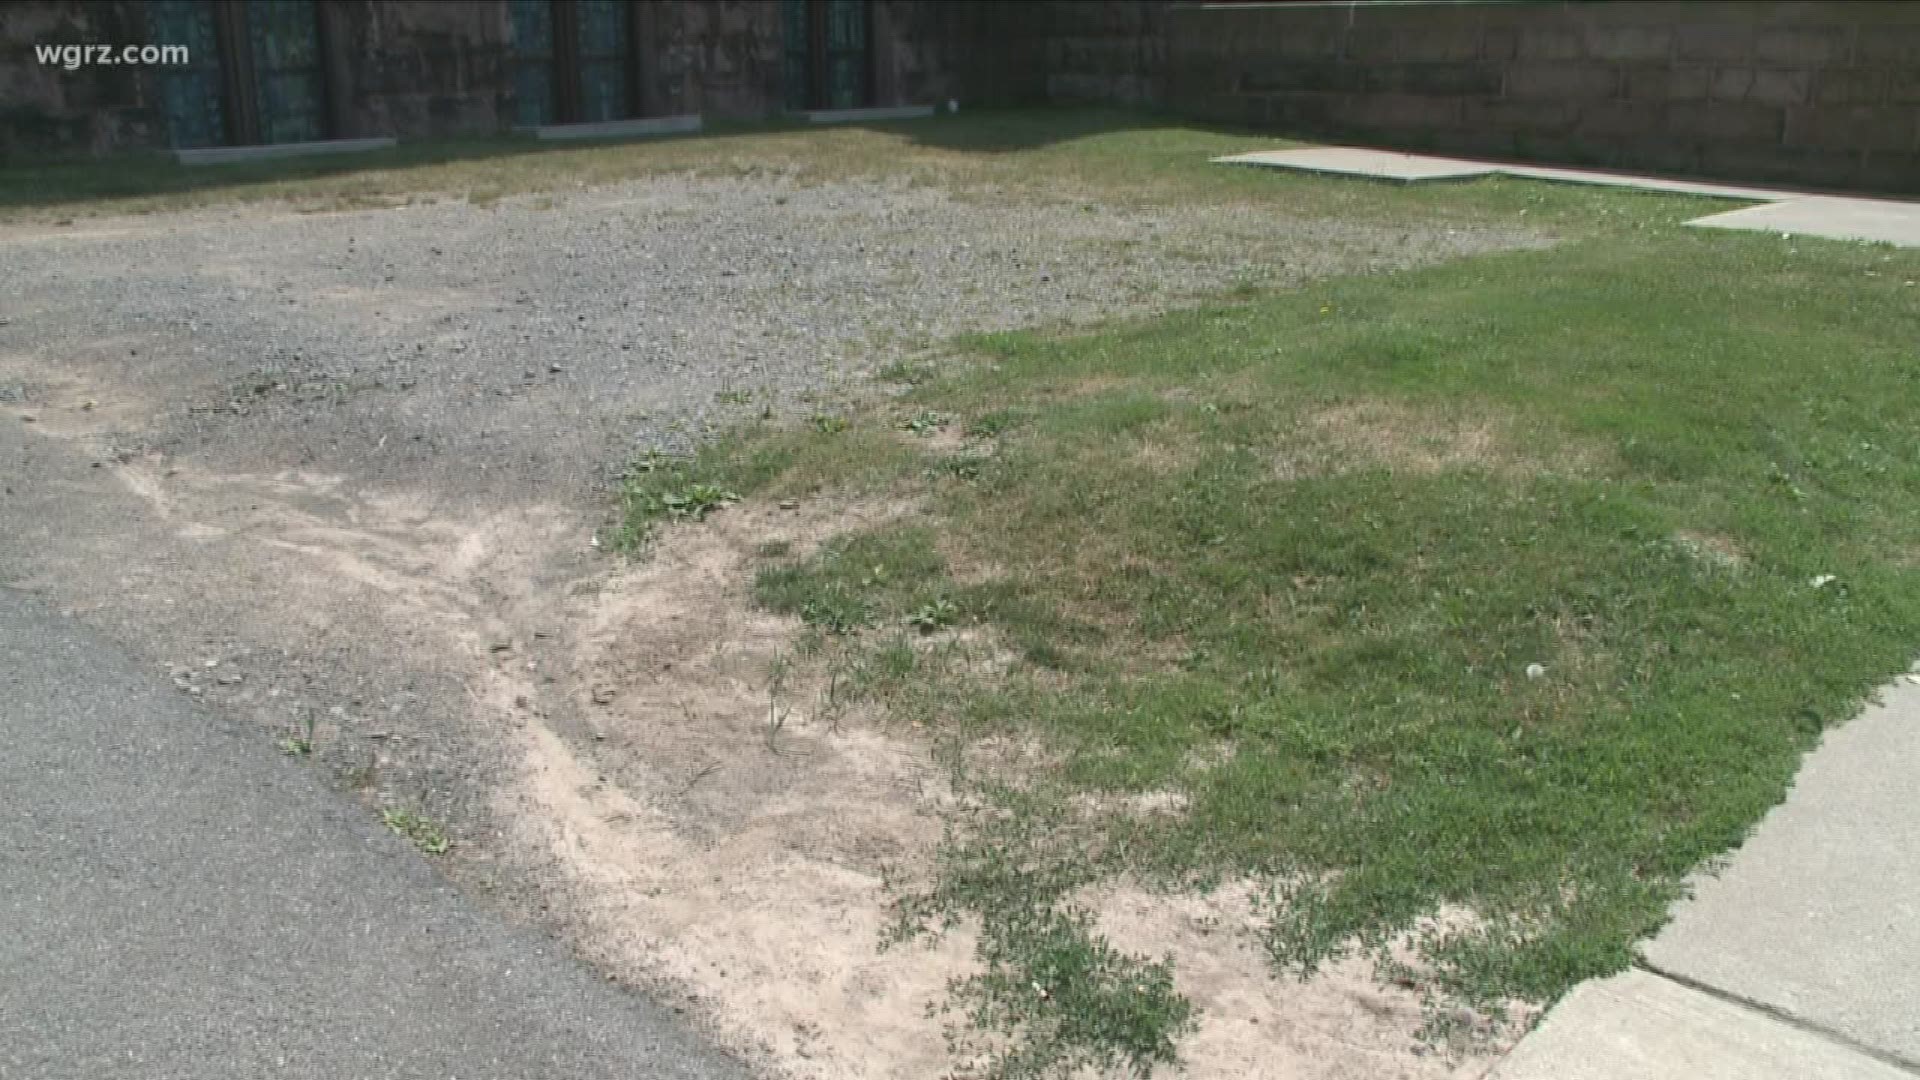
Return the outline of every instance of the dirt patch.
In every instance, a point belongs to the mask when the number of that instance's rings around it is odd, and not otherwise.
[[[1726,536],[1687,530],[1675,533],[1674,543],[1704,566],[1723,571],[1738,571],[1745,568],[1748,562],[1748,556],[1735,541]]]
[[[1128,951],[1172,959],[1176,986],[1197,1008],[1199,1027],[1181,1046],[1187,1077],[1313,1077],[1317,1080],[1432,1080],[1483,1076],[1488,1064],[1481,1058],[1453,1058],[1416,1045],[1412,1036],[1423,1020],[1418,991],[1382,983],[1367,960],[1352,959],[1325,966],[1308,981],[1276,976],[1257,935],[1263,923],[1254,903],[1261,887],[1245,880],[1226,884],[1209,894],[1167,894],[1120,880],[1085,890],[1073,899],[1095,913],[1101,932]]]
[[[1431,473],[1459,467],[1507,468],[1513,459],[1495,426],[1488,421],[1441,417],[1379,400],[1341,404],[1315,413],[1308,418],[1308,427],[1331,452],[1328,462],[1337,465],[1347,462],[1375,463],[1418,473]]]
[[[521,734],[519,781],[503,794],[502,813],[527,858],[551,864],[566,880],[558,913],[597,960],[634,979],[688,997],[729,1043],[759,1051],[763,1063],[793,1077],[898,1078],[940,1076],[948,1063],[938,1024],[926,1016],[951,978],[971,971],[971,942],[963,933],[933,947],[877,951],[888,915],[881,871],[889,862],[923,860],[941,836],[934,810],[946,790],[924,741],[878,726],[872,714],[836,707],[816,678],[778,677],[798,622],[755,610],[748,600],[754,548],[769,537],[782,537],[803,553],[835,534],[898,519],[907,505],[824,503],[804,509],[736,508],[667,532],[643,561],[603,582],[577,613],[570,681],[590,729],[583,749],[538,726]],[[496,708],[512,692],[495,689]]]
[[[1193,451],[1170,440],[1151,439],[1137,442],[1132,451],[1129,460],[1134,467],[1146,472],[1164,475],[1171,474],[1192,467],[1196,459]]]
[[[1282,479],[1334,474],[1370,466],[1417,474],[1431,474],[1454,469],[1476,469],[1511,475],[1552,473],[1581,474],[1598,466],[1595,450],[1565,442],[1547,457],[1530,451],[1504,421],[1496,417],[1440,414],[1374,398],[1345,402],[1310,413],[1299,426],[1298,438],[1274,457],[1274,473]]]

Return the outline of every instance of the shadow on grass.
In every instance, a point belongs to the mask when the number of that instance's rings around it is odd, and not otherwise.
[[[720,149],[732,140],[856,129],[896,137],[914,147],[974,154],[999,154],[1033,150],[1094,136],[1174,126],[1174,121],[1163,116],[1114,110],[995,109],[914,120],[813,126],[790,120],[714,123],[703,132],[635,140],[545,141],[511,135],[411,142],[363,153],[183,166],[165,152],[145,151],[98,159],[48,159],[9,162],[0,172],[0,213],[173,196],[228,195],[237,200],[270,195],[269,187],[309,181],[350,181],[367,176],[365,197],[377,197],[383,187],[398,195],[421,188],[404,182],[378,183],[394,174],[460,165],[498,166],[501,173],[565,166],[565,155],[596,151],[642,155],[649,149],[703,141]]]
[[[566,144],[544,143],[516,135],[498,137],[411,142],[377,150],[346,154],[195,165],[180,165],[169,153],[143,151],[99,159],[42,161],[12,164],[0,172],[0,211],[230,189],[239,190],[261,185],[488,160],[508,159],[568,148]]]

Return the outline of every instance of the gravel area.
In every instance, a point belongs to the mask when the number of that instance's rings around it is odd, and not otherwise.
[[[127,449],[202,452],[214,466],[259,471],[301,466],[491,498],[589,483],[637,447],[685,448],[708,424],[836,390],[848,375],[955,333],[1148,313],[1244,283],[1298,282],[1337,273],[1403,268],[1539,241],[1526,233],[1377,227],[1285,217],[1245,207],[1179,206],[1140,211],[1080,202],[1040,204],[953,198],[938,188],[867,182],[807,187],[776,179],[721,180],[668,177],[607,189],[478,205],[453,200],[389,210],[300,215],[243,208],[109,221],[76,233],[0,238],[0,352],[92,368],[142,392],[160,413]]]

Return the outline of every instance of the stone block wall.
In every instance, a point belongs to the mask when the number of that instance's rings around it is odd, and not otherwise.
[[[1421,150],[1889,192],[1920,192],[1920,3],[1837,0],[1810,2],[1616,0],[1522,3],[1195,4],[1145,0],[1092,0],[1051,4],[1047,79],[1053,100],[1153,104],[1175,113],[1311,137]],[[1117,45],[1143,26],[1163,47],[1128,50]]]
[[[512,125],[509,21],[505,4],[444,3],[433,0],[336,0],[319,6],[324,32],[331,41],[327,87],[332,103],[337,137],[394,136],[405,138],[498,133]]]
[[[1136,107],[1163,105],[1170,90],[1166,80],[1168,50],[1171,43],[1169,16],[1172,5],[1161,0],[1126,0],[1112,3],[1101,0],[1046,0],[1028,6],[1028,16],[1045,39],[1038,59],[1042,66],[1044,91],[1048,101],[1064,104],[1111,104]]]
[[[95,154],[126,146],[157,145],[164,140],[164,123],[144,84],[143,69],[125,66],[82,66],[71,70],[38,62],[35,45],[126,43],[144,41],[143,5],[133,0],[59,0],[50,3],[0,4],[0,162],[77,151]]]
[[[319,0],[318,9],[325,49],[327,103],[333,137],[491,135],[510,129],[514,121],[510,17],[505,0]],[[155,68],[82,67],[72,71],[37,63],[32,48],[46,44],[140,44],[149,42],[143,0],[14,0],[0,3],[0,160],[44,154],[98,153],[168,145]],[[640,111],[647,116],[698,113],[717,118],[763,119],[784,112],[784,30],[780,0],[636,0]],[[955,98],[973,104],[1032,103],[1046,96],[1033,24],[1018,5],[937,0],[872,0],[871,42],[875,104],[936,104]]]
[[[643,51],[640,57],[644,112],[654,115],[697,113],[723,118],[753,118],[779,110],[783,97],[783,35],[779,0],[717,0],[711,3],[654,3],[641,5]]]

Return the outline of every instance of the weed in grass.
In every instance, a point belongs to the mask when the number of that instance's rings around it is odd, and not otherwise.
[[[975,455],[960,454],[941,457],[929,470],[933,475],[951,477],[962,481],[971,482],[979,480],[982,474],[983,466],[982,459]]]
[[[779,737],[792,713],[792,707],[785,699],[785,688],[786,680],[792,669],[792,657],[785,655],[777,655],[770,664],[767,686],[768,710],[764,739],[768,750],[780,754]]]
[[[930,380],[935,372],[932,366],[902,359],[890,362],[875,371],[874,378],[881,382],[912,386],[918,386]]]
[[[754,396],[751,390],[729,388],[717,391],[714,396],[716,403],[727,405],[747,405],[752,403]]]
[[[977,918],[979,974],[952,982],[940,1013],[961,1015],[963,1023],[948,1026],[955,1055],[985,1061],[983,1076],[998,1080],[1036,1080],[1121,1071],[1143,1078],[1178,1062],[1177,1041],[1196,1026],[1192,1005],[1174,988],[1171,962],[1124,954],[1098,933],[1093,914],[1067,900],[1073,890],[1098,878],[1102,869],[1052,805],[1005,789],[989,797],[1015,811],[965,833],[951,830],[942,848],[940,873],[931,888],[917,888],[890,871],[887,884],[894,897],[894,918],[883,944],[895,945],[944,931],[970,916]]]
[[[869,606],[861,599],[841,591],[832,591],[809,599],[802,604],[799,612],[803,622],[833,634],[852,634],[873,624],[874,616]]]
[[[739,499],[739,495],[716,485],[704,483],[692,483],[681,489],[664,493],[660,497],[660,502],[670,516],[691,518],[699,521],[711,510]]]
[[[382,819],[388,828],[407,840],[424,853],[431,855],[440,855],[450,850],[451,842],[439,824],[411,810],[399,808],[388,808],[382,811]]]
[[[948,415],[930,410],[924,410],[899,422],[900,429],[922,437],[934,435],[944,428],[952,420]]]
[[[985,413],[971,420],[964,431],[969,438],[995,438],[1023,423],[1028,418],[1021,410],[1009,409],[1001,409]]]
[[[961,617],[961,608],[951,598],[941,597],[918,606],[905,619],[907,625],[923,633],[931,633],[954,625]]]
[[[620,539],[623,547],[630,547],[643,540],[654,525],[663,520],[703,520],[710,512],[739,500],[741,496],[731,488],[702,477],[702,461],[675,459],[651,452],[631,466],[623,488],[624,514]]]
[[[762,559],[777,559],[784,558],[790,555],[792,551],[792,541],[781,539],[763,541],[755,547],[755,557]]]
[[[303,718],[302,728],[299,734],[282,738],[279,743],[280,750],[289,755],[304,757],[312,754],[315,748],[315,735],[316,721],[313,715],[309,714]]]
[[[851,428],[851,421],[844,417],[824,414],[820,414],[811,418],[811,425],[816,432],[825,435],[833,435],[845,432]]]

